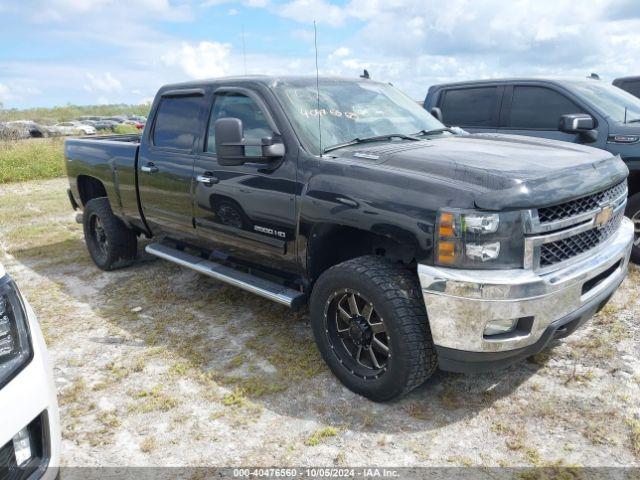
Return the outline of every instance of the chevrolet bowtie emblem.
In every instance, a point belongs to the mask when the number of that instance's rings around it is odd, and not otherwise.
[[[603,226],[612,218],[613,214],[613,206],[608,205],[603,207],[597,214],[595,218],[595,226],[599,228]]]

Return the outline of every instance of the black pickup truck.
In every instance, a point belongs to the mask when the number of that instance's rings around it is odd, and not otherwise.
[[[624,217],[628,169],[618,156],[593,148],[545,139],[492,134],[468,134],[448,129],[413,101],[388,84],[358,79],[249,76],[169,85],[158,91],[143,135],[66,140],[65,149],[72,207],[81,209],[87,248],[98,267],[109,270],[132,263],[136,255],[138,235],[155,239],[144,247],[149,253],[296,309],[309,305],[313,335],[328,366],[347,387],[378,402],[393,399],[423,383],[437,368],[468,373],[502,366],[536,353],[554,339],[570,334],[606,303],[625,276],[634,235],[632,223]]]

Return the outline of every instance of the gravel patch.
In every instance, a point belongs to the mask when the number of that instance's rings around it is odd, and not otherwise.
[[[328,372],[313,344],[307,315],[295,315],[279,306],[174,265],[145,256],[141,244],[139,260],[130,268],[106,274],[92,265],[65,193],[66,180],[0,185],[0,259],[29,299],[41,322],[53,361],[59,396],[63,434],[62,461],[64,466],[236,466],[240,465],[401,466],[638,466],[640,457],[640,329],[638,325],[640,269],[632,265],[629,276],[607,307],[583,328],[546,351],[511,368],[487,374],[463,375],[440,373],[402,400],[386,404],[373,403],[348,391]]]

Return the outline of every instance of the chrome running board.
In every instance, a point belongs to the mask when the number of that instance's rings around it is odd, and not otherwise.
[[[146,245],[145,250],[150,254],[188,268],[218,280],[245,290],[297,310],[305,302],[305,295],[301,292],[286,287],[274,282],[214,262],[170,247],[159,243]]]

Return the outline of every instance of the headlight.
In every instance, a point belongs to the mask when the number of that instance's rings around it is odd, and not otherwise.
[[[435,262],[440,265],[462,268],[494,269],[499,268],[519,268],[523,266],[524,235],[522,225],[522,217],[519,211],[497,213],[472,210],[442,209],[438,215],[436,233],[436,243]]]
[[[26,314],[22,300],[15,284],[8,275],[0,280],[0,388],[10,381],[29,361],[32,355]]]

